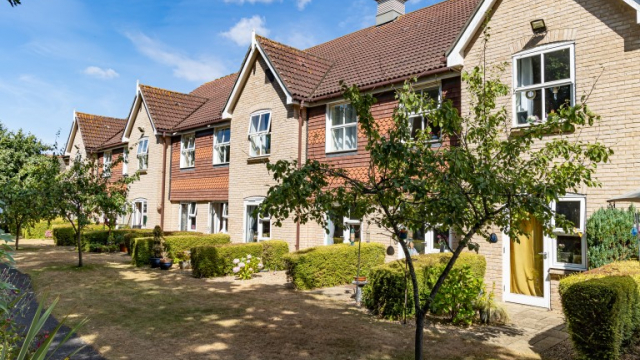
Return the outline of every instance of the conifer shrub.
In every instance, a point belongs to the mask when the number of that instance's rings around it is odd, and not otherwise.
[[[638,238],[632,235],[631,231],[634,225],[634,218],[636,211],[635,207],[631,206],[627,209],[618,209],[614,208],[600,209],[591,215],[587,221],[586,233],[588,246],[587,250],[588,262],[591,269],[598,268],[616,261],[624,261],[638,256]]]

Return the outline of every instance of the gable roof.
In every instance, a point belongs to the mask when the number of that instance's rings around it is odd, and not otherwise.
[[[364,90],[378,86],[401,82],[414,77],[420,77],[450,70],[446,63],[445,55],[476,9],[480,0],[447,0],[399,17],[392,22],[379,26],[373,26],[304,50],[297,49],[254,34],[253,41],[225,108],[223,116],[229,117],[239,95],[239,88],[243,85],[249,66],[260,53],[270,67],[275,71],[275,75],[287,96],[287,103],[302,101],[312,102],[341,95],[340,81],[357,86]]]
[[[170,131],[181,122],[206,103],[208,99],[204,97],[190,94],[186,94],[149,86],[145,85],[140,85],[139,90],[149,111],[149,114],[157,132]]]
[[[75,124],[79,127],[84,145],[87,151],[94,151],[100,149],[106,143],[124,130],[126,123],[126,119],[121,119],[76,112],[75,115]]]
[[[489,11],[493,8],[497,1],[498,0],[481,0],[478,5],[476,10],[463,29],[446,54],[447,58],[447,65],[450,67],[464,66],[464,51],[474,35],[481,27]],[[640,0],[621,0],[633,8],[637,13],[637,23],[640,24]]]
[[[172,128],[173,131],[180,131],[195,128],[217,122],[222,121],[222,111],[233,86],[239,74],[235,73],[204,84],[191,92],[192,95],[208,99],[205,103],[185,119]]]

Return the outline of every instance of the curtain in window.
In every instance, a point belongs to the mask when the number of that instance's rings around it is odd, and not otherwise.
[[[522,225],[526,236],[519,236],[519,243],[511,240],[511,253],[510,260],[511,272],[510,287],[511,293],[516,294],[539,297],[544,297],[544,288],[543,257],[539,254],[544,251],[543,232],[542,225],[534,218],[526,222]]]
[[[533,72],[533,58],[529,57],[520,60],[519,73],[518,75],[521,88],[522,87],[531,85],[534,83]],[[522,92],[517,95],[520,97],[521,110],[526,111],[529,115],[533,114],[533,100],[529,100],[526,96],[526,92]]]

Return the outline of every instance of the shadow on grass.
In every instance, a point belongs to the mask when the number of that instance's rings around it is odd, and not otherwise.
[[[345,303],[331,300],[313,293],[296,292],[277,279],[277,275],[261,273],[259,279],[247,283],[226,279],[205,280],[192,278],[188,272],[138,269],[126,264],[119,255],[87,256],[88,268],[78,272],[53,255],[60,250],[37,251],[37,256],[52,252],[48,259],[31,259],[28,265],[38,292],[47,292],[61,298],[56,314],[71,314],[72,319],[90,318],[90,323],[81,331],[83,339],[91,343],[106,357],[117,359],[327,359],[411,359],[413,354],[414,326],[380,321]],[[487,341],[498,336],[518,336],[508,328],[487,328],[480,334],[437,327],[428,327],[425,339],[425,358],[430,359],[520,359],[525,358]]]

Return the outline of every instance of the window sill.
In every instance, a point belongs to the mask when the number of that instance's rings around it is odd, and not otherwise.
[[[269,162],[269,159],[270,155],[265,155],[267,156],[263,156],[251,157],[247,159],[247,164],[256,164],[265,163]]]
[[[525,131],[539,125],[541,125],[544,123],[538,123],[536,124],[526,124],[512,125],[510,132],[511,136],[519,136],[523,135]],[[570,129],[566,130],[558,128],[552,129],[544,135],[550,135],[567,134],[575,132],[575,128],[573,127]]]
[[[143,169],[141,170],[137,170],[137,173],[140,174],[147,174],[148,169],[147,171],[147,169]]]
[[[195,170],[195,166],[191,167],[182,167],[181,166],[180,171],[191,171]]]
[[[213,164],[213,167],[216,168],[228,168],[230,165],[230,163],[222,163],[220,164]]]
[[[549,270],[549,275],[550,273],[551,277],[555,279],[559,279],[576,273],[581,272],[587,271],[587,269],[585,268],[577,269],[579,268],[563,268],[559,267],[556,265],[557,266],[552,266]]]
[[[326,151],[326,156],[329,157],[337,157],[344,156],[357,155],[358,152],[357,149],[351,149],[353,150],[334,151]]]

